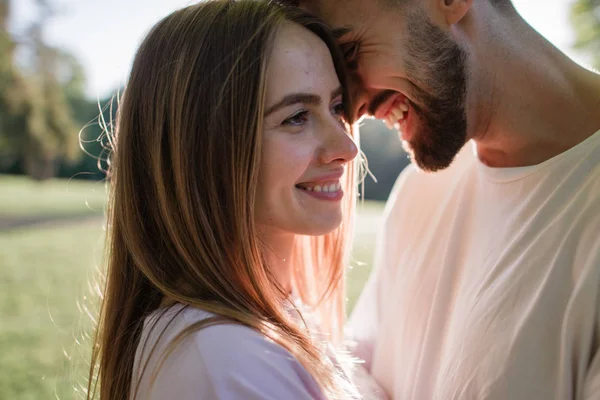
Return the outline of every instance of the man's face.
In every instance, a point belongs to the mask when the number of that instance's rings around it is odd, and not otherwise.
[[[406,149],[412,154],[414,162],[423,170],[435,171],[448,167],[467,140],[467,127],[465,105],[467,83],[466,54],[448,33],[433,23],[429,16],[432,11],[424,8],[434,3],[417,0],[397,1],[400,5],[396,8],[387,7],[379,0],[311,0],[304,4],[311,11],[323,18],[335,31],[350,68],[355,74],[356,81],[361,85],[367,103],[357,114],[366,112],[395,126],[400,130]]]

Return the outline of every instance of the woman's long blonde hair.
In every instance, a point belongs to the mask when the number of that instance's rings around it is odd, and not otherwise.
[[[234,321],[259,331],[290,351],[318,382],[326,395],[336,399],[342,397],[335,370],[306,330],[294,324],[282,306],[287,296],[265,264],[254,218],[255,190],[259,177],[267,66],[275,35],[284,23],[298,23],[319,36],[329,48],[349,107],[343,59],[324,23],[298,10],[288,9],[264,1],[242,0],[214,0],[193,5],[175,12],[155,25],[138,49],[126,89],[119,105],[116,132],[112,140],[106,267],[102,300],[93,350],[88,386],[88,399],[132,399],[137,389],[132,386],[133,365],[145,318],[168,301],[198,308],[218,315],[221,321]],[[344,186],[343,223],[335,231],[320,237],[298,237],[292,262],[294,292],[306,304],[311,305],[322,323],[321,328],[335,344],[340,339],[344,320],[344,274],[356,191],[353,165],[349,165]],[[196,325],[192,330],[220,322],[212,320]]]

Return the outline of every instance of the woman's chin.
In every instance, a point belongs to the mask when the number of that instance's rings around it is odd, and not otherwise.
[[[342,221],[342,214],[340,209],[339,213],[324,215],[314,215],[307,217],[304,223],[302,228],[296,234],[311,236],[318,236],[325,235],[332,232],[337,229],[340,225]]]

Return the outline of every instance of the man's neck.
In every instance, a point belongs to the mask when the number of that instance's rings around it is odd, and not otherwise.
[[[600,129],[600,76],[580,67],[544,39],[521,20],[515,20],[509,29],[493,32],[497,37],[474,41],[473,54],[477,55],[472,73],[473,83],[467,103],[469,121],[476,121],[469,128],[469,135],[476,141],[478,156],[483,163],[492,167],[518,167],[538,164],[555,156],[578,144]]]

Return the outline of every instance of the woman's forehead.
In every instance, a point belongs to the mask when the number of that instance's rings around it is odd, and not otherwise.
[[[317,36],[302,26],[290,23],[284,25],[279,31],[276,37],[267,72],[267,97],[275,98],[284,95],[288,92],[321,92],[328,93],[340,85],[336,74],[330,52],[325,43]]]

